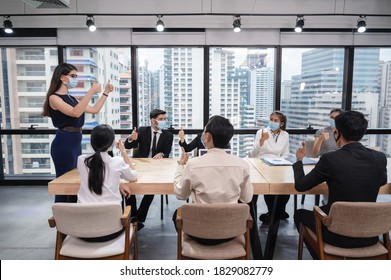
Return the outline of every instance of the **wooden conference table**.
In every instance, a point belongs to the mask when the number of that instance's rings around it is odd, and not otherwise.
[[[127,182],[132,194],[173,194],[173,181],[175,170],[177,166],[177,159],[171,158],[158,160],[154,160],[149,158],[131,159],[136,165],[138,176],[137,182]],[[254,190],[254,194],[300,194],[294,188],[294,180],[293,171],[291,166],[269,166],[258,159],[252,158],[244,159],[249,163],[250,169],[250,177]],[[80,177],[75,169],[55,179],[48,184],[48,193],[51,195],[77,195],[80,183]],[[274,250],[278,232],[279,220],[272,215],[265,247],[264,256],[265,259],[272,259],[274,254]],[[327,187],[326,183],[322,183],[304,194],[323,194],[327,193]],[[380,189],[380,194],[391,194],[391,168],[388,168],[388,183]],[[313,165],[308,165],[304,166],[306,174],[313,168]],[[391,159],[388,159],[388,166],[391,166]],[[273,204],[276,206],[278,196]]]

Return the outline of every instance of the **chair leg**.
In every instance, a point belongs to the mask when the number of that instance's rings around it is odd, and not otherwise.
[[[163,209],[164,199],[164,195],[161,195],[161,220],[163,220]]]
[[[302,195],[301,200],[301,204],[303,205],[305,201],[305,195]]]
[[[304,237],[302,226],[303,227],[301,223],[300,226],[299,238],[298,255],[298,260],[302,260],[303,249],[303,245]]]
[[[166,205],[168,205],[168,195],[165,195],[166,199]]]
[[[294,197],[294,212],[296,212],[297,208],[297,196],[299,196],[295,194]]]
[[[320,202],[320,195],[316,194],[318,195],[315,195],[315,205],[319,206]]]

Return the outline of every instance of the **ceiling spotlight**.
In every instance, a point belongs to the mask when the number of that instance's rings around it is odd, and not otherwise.
[[[299,33],[302,32],[304,24],[304,16],[302,16],[298,15],[296,21],[295,29],[294,30]]]
[[[360,33],[362,33],[366,31],[366,16],[360,16],[360,17],[357,22],[357,31]]]
[[[233,25],[233,31],[236,32],[240,32],[241,30],[241,20],[240,16],[234,16]]]
[[[12,30],[13,26],[11,20],[10,21],[9,16],[4,16],[4,21],[3,23],[4,31],[9,34],[13,33],[13,28]]]
[[[87,15],[87,19],[86,24],[90,32],[94,32],[96,30],[96,26],[94,20],[93,15]]]
[[[157,16],[156,29],[156,30],[160,32],[164,31],[164,23],[162,19],[162,17],[163,16],[159,15]]]

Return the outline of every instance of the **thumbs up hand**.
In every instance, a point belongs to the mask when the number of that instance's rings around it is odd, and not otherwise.
[[[184,142],[184,138],[185,134],[183,128],[182,130],[182,126],[178,134],[179,138],[182,144]]]
[[[138,139],[138,136],[137,129],[135,126],[134,129],[131,134],[129,138],[130,138],[130,140],[134,141]]]

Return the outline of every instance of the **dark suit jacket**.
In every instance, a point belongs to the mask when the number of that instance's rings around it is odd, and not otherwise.
[[[179,146],[183,147],[185,151],[186,152],[190,152],[197,148],[198,149],[205,149],[205,148],[201,141],[202,133],[198,133],[196,137],[188,144],[187,144],[185,140],[182,144],[180,140],[179,141]],[[228,143],[226,147],[226,149],[230,149],[230,143]]]
[[[138,155],[135,157],[142,158],[147,158],[149,154],[151,145],[152,138],[151,131],[151,127],[150,126],[146,127],[140,127],[138,130],[138,139],[129,143],[128,138],[124,144],[126,149],[138,148]],[[168,158],[172,148],[173,134],[163,129],[161,134],[157,143],[157,153],[163,152],[165,158]]]
[[[326,181],[329,191],[329,196],[327,205],[321,207],[323,211],[328,214],[331,206],[334,202],[339,201],[366,202],[375,202],[381,186],[387,183],[387,159],[383,153],[366,148],[361,143],[357,142],[344,145],[344,146],[338,150],[324,154],[311,172],[304,176],[303,165],[301,161],[296,162],[293,166],[295,181],[295,187],[297,191],[306,191],[323,182]]]

